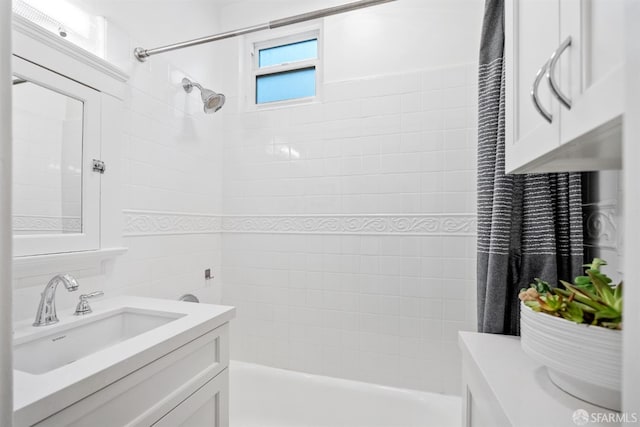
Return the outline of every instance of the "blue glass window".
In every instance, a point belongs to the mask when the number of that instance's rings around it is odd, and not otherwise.
[[[316,95],[316,90],[318,50],[318,40],[317,35],[300,35],[299,41],[293,42],[282,41],[281,45],[274,45],[272,41],[269,47],[257,48],[257,62],[254,67],[255,77],[255,104],[261,104],[295,99],[312,97]]]
[[[256,76],[256,103],[259,104],[315,96],[316,90],[316,71],[315,67],[311,67],[301,69]]]
[[[316,38],[304,41],[278,46],[259,50],[259,68],[294,62],[317,58],[318,43]]]

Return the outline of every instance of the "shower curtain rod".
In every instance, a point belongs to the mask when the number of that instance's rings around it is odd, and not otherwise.
[[[318,10],[289,17],[272,21],[267,23],[226,32],[187,41],[173,44],[151,49],[145,49],[140,47],[134,48],[134,56],[141,62],[145,62],[148,57],[158,54],[225,39],[268,29],[272,29],[343,13],[380,4],[391,2],[397,0],[363,0],[337,6]]]

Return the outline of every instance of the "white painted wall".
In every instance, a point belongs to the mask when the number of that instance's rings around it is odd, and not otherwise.
[[[426,69],[458,64],[465,64],[477,60],[484,2],[480,0],[401,0],[394,2],[324,19],[325,31],[325,80],[329,82]],[[307,0],[303,2],[288,0],[242,0],[230,2],[223,2],[220,11],[220,30],[231,30],[314,10],[344,4],[345,0]],[[229,66],[235,66],[235,61],[226,61]]]
[[[108,22],[107,57],[128,70],[139,68],[139,64],[130,61],[133,48],[140,46],[147,48],[152,48],[205,36],[220,31],[218,7],[219,0],[155,0],[151,1],[129,0],[70,0],[84,10],[96,15],[104,16]],[[188,71],[190,75],[201,80],[204,85],[212,86],[216,84],[216,71],[220,64],[214,53],[214,45],[204,45],[188,49],[162,54],[148,64],[153,64],[157,58],[161,58]],[[122,48],[125,43],[132,43],[127,49]]]
[[[0,2],[0,349],[0,414],[0,425],[11,427],[13,414],[13,383],[12,352],[6,350],[12,347],[12,288],[11,284],[12,256],[11,207],[11,184],[12,176],[11,171],[12,155],[11,132],[12,121],[11,88],[11,2]]]

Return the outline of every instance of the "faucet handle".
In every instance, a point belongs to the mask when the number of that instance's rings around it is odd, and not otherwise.
[[[92,312],[92,310],[89,304],[89,299],[103,296],[105,292],[101,291],[98,291],[87,294],[80,295],[78,305],[77,303],[76,309],[74,315],[78,316],[88,314]]]

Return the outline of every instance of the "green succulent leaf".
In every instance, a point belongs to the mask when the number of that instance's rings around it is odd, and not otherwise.
[[[581,298],[584,302],[585,297],[579,295],[565,289],[555,288],[554,292],[562,295],[569,300],[573,296],[573,300],[570,304],[575,304],[579,306],[583,311],[583,312],[594,313],[598,310],[592,306],[585,303],[581,301]],[[593,305],[596,305],[599,309],[604,306],[593,302]]]
[[[585,286],[590,284],[590,278],[587,276],[579,276],[575,278],[574,282],[576,286]]]
[[[601,322],[601,326],[606,328],[619,330],[622,329],[622,323],[620,322]]]
[[[535,278],[534,281],[535,283],[531,284],[530,287],[533,287],[538,293],[542,295],[547,293],[551,291],[551,287],[548,282],[546,282],[538,278]]]
[[[588,269],[592,270],[599,271],[601,266],[606,265],[608,264],[605,260],[598,258],[594,258],[591,264],[584,264],[583,267],[588,267]]]
[[[603,259],[595,258],[591,264],[586,264],[586,275],[576,277],[573,284],[561,280],[562,288],[553,288],[546,282],[537,278],[530,286],[536,290],[539,295],[534,301],[526,301],[525,305],[536,311],[563,318],[572,322],[595,325],[613,329],[622,329],[623,288],[621,283],[617,285],[612,285],[612,280],[600,271],[601,267],[607,264]]]
[[[537,312],[541,312],[542,310],[540,305],[538,301],[525,301],[524,304],[528,307]]]
[[[587,276],[579,276],[575,278],[574,282],[575,286],[584,289],[588,290],[590,292],[595,293],[595,288],[594,288],[590,278]]]
[[[589,291],[581,287],[576,286],[568,282],[561,280],[560,279],[560,283],[568,290],[576,294],[581,295],[588,297],[596,297],[596,294]]]
[[[607,281],[602,276],[599,272],[595,272],[591,270],[588,270],[587,273],[589,275],[599,297],[609,306],[613,306],[615,303],[614,293]]]
[[[621,321],[621,313],[616,310],[610,308],[608,309],[602,310],[595,313],[595,320],[606,319],[604,320],[617,321]]]
[[[560,311],[563,307],[563,303],[564,299],[563,299],[562,295],[547,294],[545,299],[546,307],[544,306],[545,311],[554,312],[554,313]]]
[[[586,313],[592,315],[594,315],[595,314],[597,310],[593,308],[593,307],[578,301],[575,301],[574,299],[573,304],[574,304],[581,308],[583,312],[583,314]]]
[[[622,288],[623,282],[621,282],[615,287],[614,292],[614,297],[621,300],[622,298]]]
[[[572,321],[576,323],[583,323],[584,319],[584,312],[578,304],[572,303],[567,303],[565,310],[561,312],[562,317],[568,320]]]

